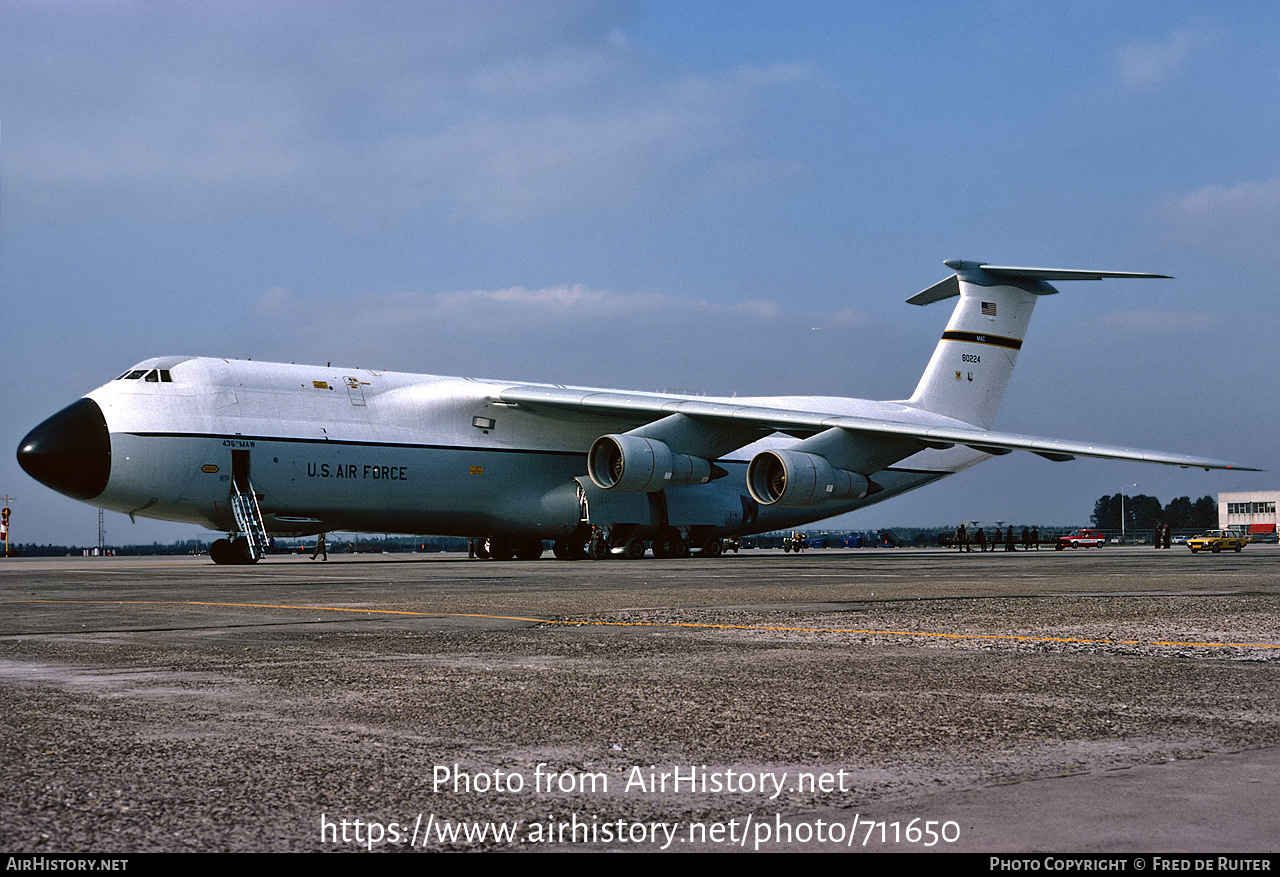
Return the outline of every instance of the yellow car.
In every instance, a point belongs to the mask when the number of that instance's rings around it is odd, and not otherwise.
[[[1218,553],[1225,549],[1232,549],[1239,553],[1248,541],[1246,537],[1236,530],[1209,530],[1205,534],[1187,539],[1187,544],[1193,554],[1203,549]]]

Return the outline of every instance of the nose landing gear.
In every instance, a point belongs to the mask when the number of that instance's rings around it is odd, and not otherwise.
[[[219,539],[212,543],[209,550],[210,559],[216,564],[252,564],[257,562],[248,540],[243,537],[234,536],[226,538]]]

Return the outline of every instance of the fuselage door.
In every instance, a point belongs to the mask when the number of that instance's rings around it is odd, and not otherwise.
[[[250,490],[250,451],[246,449],[232,449],[232,478],[235,488],[243,493]]]

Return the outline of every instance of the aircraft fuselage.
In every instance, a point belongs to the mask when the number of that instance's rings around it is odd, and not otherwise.
[[[257,492],[268,531],[280,535],[336,530],[466,536],[495,533],[551,539],[571,536],[582,524],[582,497],[587,448],[602,434],[624,432],[644,422],[612,416],[550,416],[493,400],[510,383],[365,370],[168,356],[147,361],[84,397],[101,409],[109,439],[109,476],[98,494],[77,496],[105,509],[235,531],[228,496],[235,467],[240,465]],[[780,443],[766,438],[717,461],[729,474],[706,483],[667,490],[669,524],[697,528],[703,537],[766,531],[814,520],[813,510],[761,508],[745,488],[745,466],[755,450]],[[904,467],[876,476],[883,491],[866,499],[822,506],[824,518],[920,485],[955,469],[954,459],[947,469]],[[631,494],[617,500],[635,507],[626,523],[650,523],[648,494]],[[900,417],[902,405],[838,399],[865,416],[891,406]],[[126,377],[163,369],[169,381]],[[797,402],[790,398],[733,402]]]

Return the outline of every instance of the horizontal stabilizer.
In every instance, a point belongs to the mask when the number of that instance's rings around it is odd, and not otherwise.
[[[1171,276],[1151,273],[1039,268],[982,265],[975,266],[987,273],[1003,277],[1019,277],[1049,281],[1062,280],[1100,280],[1105,278],[1132,279],[1172,279]],[[944,263],[951,267],[955,267],[950,263]]]
[[[960,295],[959,274],[966,274],[965,280],[976,280],[980,272],[994,278],[1036,281],[1098,280],[1107,278],[1124,279],[1172,279],[1167,275],[1139,272],[1124,272],[1095,270],[1000,266],[965,260],[948,260],[943,263],[958,272],[906,300],[910,303],[921,306]],[[1039,294],[1050,294],[1057,291],[1046,286]]]
[[[908,303],[922,306],[960,295],[958,276],[954,274],[907,299]]]

